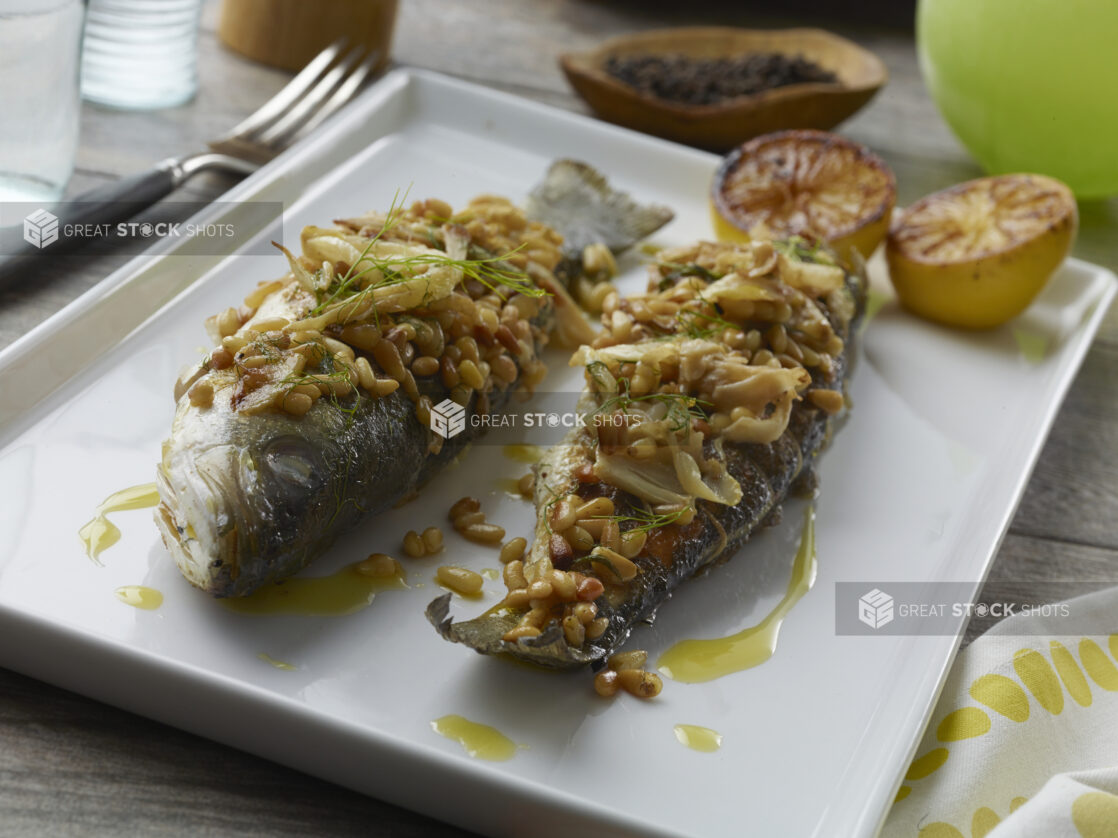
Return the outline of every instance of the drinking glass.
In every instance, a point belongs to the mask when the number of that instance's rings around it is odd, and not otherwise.
[[[48,205],[59,199],[72,172],[77,146],[80,108],[79,87],[80,48],[84,7],[81,0],[0,0],[0,202],[31,202]]]
[[[190,100],[197,90],[197,42],[202,0],[90,0],[84,41],[81,92],[86,100],[123,109],[151,109],[175,106]]]

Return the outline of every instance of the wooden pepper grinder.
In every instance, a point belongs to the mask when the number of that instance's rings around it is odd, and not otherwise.
[[[262,63],[294,71],[302,68],[319,52],[341,36],[380,52],[374,72],[380,72],[389,62],[391,41],[399,0],[238,0],[223,0],[218,34],[221,40],[233,50]]]

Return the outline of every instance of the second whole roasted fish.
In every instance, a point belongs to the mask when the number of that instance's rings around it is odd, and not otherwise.
[[[731,555],[772,516],[797,481],[810,481],[813,464],[843,413],[857,321],[864,307],[865,276],[840,266],[826,249],[796,240],[742,245],[702,243],[659,253],[647,294],[606,300],[603,334],[571,360],[585,369],[587,385],[579,406],[586,423],[545,454],[536,471],[537,526],[528,556],[505,566],[506,599],[479,617],[459,622],[450,620],[448,596],[430,604],[427,616],[445,638],[487,654],[505,655],[558,669],[602,661],[623,643],[636,623],[649,618],[681,582]]]

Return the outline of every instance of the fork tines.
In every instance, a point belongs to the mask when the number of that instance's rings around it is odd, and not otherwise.
[[[212,150],[261,163],[268,161],[292,142],[297,136],[309,133],[354,97],[381,59],[381,50],[353,44],[342,37],[320,52],[278,93],[223,137],[209,144]]]

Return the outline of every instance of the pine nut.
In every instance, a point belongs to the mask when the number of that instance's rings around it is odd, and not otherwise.
[[[377,578],[386,578],[402,573],[402,569],[399,563],[394,558],[382,553],[372,553],[364,560],[356,565],[356,571],[362,575]]]
[[[239,315],[237,309],[233,308],[228,308],[217,316],[216,324],[218,333],[222,338],[233,335],[241,326]]]
[[[605,526],[608,519],[600,518],[598,519],[583,519],[579,521],[578,526],[589,534],[596,541],[600,540]]]
[[[587,639],[592,641],[601,637],[605,632],[609,624],[608,618],[604,617],[599,617],[589,622],[586,626],[586,635]]]
[[[522,559],[527,546],[527,540],[522,537],[516,537],[504,544],[500,550],[499,559],[503,564]]]
[[[507,325],[502,324],[497,330],[495,336],[503,347],[514,356],[518,356],[521,352],[521,348],[516,337]]]
[[[620,553],[627,558],[631,559],[639,555],[646,545],[648,538],[648,532],[645,530],[631,530],[621,535]]]
[[[389,395],[397,390],[400,385],[398,381],[390,378],[378,379],[375,386],[376,395],[382,397]]]
[[[613,515],[614,511],[614,505],[613,501],[605,497],[598,497],[581,504],[577,511],[577,519],[594,518]]]
[[[567,616],[563,618],[562,623],[565,639],[570,646],[578,647],[582,646],[585,640],[585,628],[581,622],[576,618],[572,616]]]
[[[530,599],[526,589],[522,588],[518,588],[509,592],[501,603],[502,606],[513,610],[522,610],[528,606]]]
[[[408,531],[403,539],[403,547],[405,552],[409,557],[416,558],[423,557],[426,553],[426,548],[419,534],[414,531]]]
[[[303,393],[293,392],[288,392],[283,396],[282,406],[284,411],[294,416],[304,416],[312,407],[314,402],[312,398]]]
[[[589,551],[595,545],[595,539],[583,527],[576,524],[564,532],[563,536],[574,549],[580,551]]]
[[[546,580],[536,580],[528,586],[527,591],[530,598],[534,600],[543,600],[549,598],[553,592],[553,588],[551,582]]]
[[[455,566],[440,566],[435,575],[441,584],[460,594],[468,596],[475,596],[481,592],[484,581],[481,575],[471,570]]]
[[[645,666],[648,656],[647,651],[641,650],[632,650],[634,651],[620,652],[611,655],[607,660],[607,665],[610,669],[619,670],[633,669],[640,670]]]
[[[381,340],[374,348],[372,353],[379,366],[392,378],[402,381],[407,373],[397,347],[391,340]]]
[[[227,369],[232,366],[234,353],[229,351],[223,347],[214,350],[211,354],[209,360],[210,365],[213,369],[220,370]]]
[[[843,409],[845,402],[842,393],[836,390],[822,389],[813,389],[808,391],[807,396],[809,400],[814,405],[830,415],[836,414]]]
[[[618,673],[613,670],[607,669],[600,672],[595,676],[594,683],[595,690],[597,694],[603,697],[611,697],[615,695],[619,688]]]
[[[244,347],[248,342],[244,337],[233,335],[222,338],[222,346],[229,352],[234,354]]]
[[[475,362],[471,360],[463,360],[459,366],[459,373],[464,384],[472,389],[481,390],[484,386],[485,381],[478,368]]]
[[[531,625],[540,628],[547,623],[549,616],[548,609],[537,606],[531,608],[524,616],[521,621],[521,625]]]
[[[455,502],[450,508],[448,516],[451,521],[455,520],[459,516],[467,512],[476,512],[480,510],[480,501],[470,496],[466,496]]]
[[[604,591],[604,586],[602,582],[595,577],[586,576],[577,584],[576,594],[578,601],[590,603],[597,599]]]
[[[581,500],[576,496],[570,495],[561,499],[553,508],[550,518],[551,527],[554,532],[562,532],[570,528],[576,521],[578,517],[578,507],[581,506]]]
[[[597,607],[593,603],[587,602],[578,602],[572,608],[572,615],[576,617],[579,621],[585,625],[597,616]]]
[[[424,530],[421,536],[423,544],[428,554],[432,554],[440,551],[443,547],[443,533],[438,527],[429,527]]]
[[[617,521],[613,519],[605,521],[599,541],[601,546],[615,553],[619,551],[620,545],[620,530]]]
[[[572,575],[561,570],[553,569],[550,574],[550,580],[552,587],[553,594],[562,601],[567,602],[574,600],[576,598],[577,588],[576,581]]]
[[[348,361],[353,361],[354,357],[354,353],[353,348],[346,344],[328,336],[323,338],[323,343],[332,355],[340,355]]]
[[[502,354],[492,358],[491,362],[492,372],[494,376],[502,381],[506,384],[511,384],[516,381],[519,371],[514,361],[507,355]]]
[[[348,324],[341,330],[341,339],[346,343],[365,352],[371,352],[375,346],[382,339],[379,331],[374,324]]]
[[[527,589],[527,581],[524,574],[524,565],[522,561],[518,560],[514,560],[505,565],[503,572],[503,578],[507,588],[511,591],[518,589]]]
[[[486,519],[484,513],[478,511],[474,512],[466,512],[454,519],[453,523],[456,530],[460,531],[469,526],[484,523]]]
[[[528,498],[532,497],[534,493],[535,474],[529,472],[519,479],[517,486],[519,493]]]
[[[659,695],[662,690],[662,681],[657,674],[637,669],[626,669],[619,672],[617,677],[618,685],[627,692],[639,698],[651,698]]]
[[[209,407],[213,404],[214,389],[210,382],[203,380],[199,380],[192,386],[188,392],[189,399],[191,404],[196,407]]]
[[[371,393],[376,393],[376,380],[375,375],[367,359],[363,356],[356,359],[355,364],[359,382],[364,389]]]
[[[440,364],[439,359],[424,355],[414,359],[411,367],[413,374],[422,377],[427,377],[435,375],[439,370]]]
[[[279,331],[288,325],[290,321],[282,317],[273,317],[253,322],[253,329],[262,333],[273,331]]]
[[[415,413],[418,421],[425,427],[430,427],[432,401],[428,396],[424,395],[417,400],[415,407]]]

